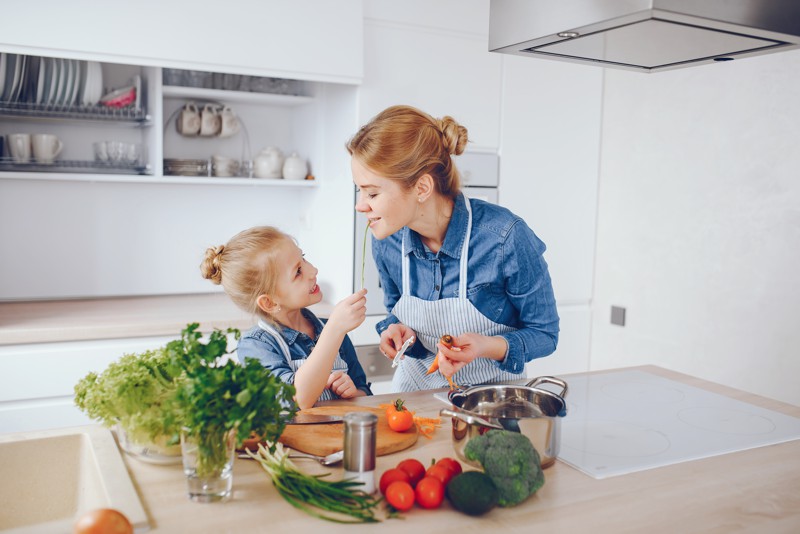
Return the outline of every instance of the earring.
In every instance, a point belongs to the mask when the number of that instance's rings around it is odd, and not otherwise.
[[[423,202],[423,199],[420,197],[418,197],[418,202],[421,203]]]
[[[281,307],[279,304],[277,308],[275,311],[275,313],[280,313],[282,308]]]

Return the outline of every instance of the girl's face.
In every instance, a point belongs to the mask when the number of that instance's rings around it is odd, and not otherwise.
[[[361,163],[355,156],[351,161],[353,180],[357,188],[358,193],[355,210],[367,216],[369,227],[376,239],[383,239],[393,234],[405,226],[409,226],[417,210],[417,197],[414,190],[404,190],[401,185],[396,182],[378,175]]]
[[[286,310],[295,310],[318,303],[322,300],[322,293],[317,283],[318,270],[310,263],[306,261],[302,252],[292,240],[285,240],[277,252],[276,257],[277,273],[275,294],[272,300]]]

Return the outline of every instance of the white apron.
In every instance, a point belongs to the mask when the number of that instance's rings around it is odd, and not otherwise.
[[[278,343],[285,358],[293,373],[296,373],[307,358],[295,360],[291,358],[289,347],[285,340],[276,328],[262,320],[258,320],[258,326],[274,337]],[[334,361],[332,371],[341,370],[347,373],[348,367],[347,363],[343,360],[338,352]],[[322,392],[316,402],[339,399],[329,388],[325,388]]]
[[[456,297],[429,301],[410,295],[409,259],[406,253],[405,238],[402,244],[402,295],[391,311],[400,321],[415,331],[418,339],[428,351],[428,355],[423,359],[404,357],[393,376],[392,385],[394,391],[413,391],[448,387],[448,382],[439,371],[426,375],[438,351],[436,344],[443,334],[458,336],[469,331],[487,336],[492,336],[517,330],[512,327],[494,322],[482,314],[467,298],[467,269],[469,242],[471,234],[472,214],[469,200],[463,196],[468,214],[467,231],[461,251],[458,292]],[[494,361],[486,358],[477,358],[456,373],[452,378],[457,385],[464,386],[493,382],[519,379],[520,375],[500,370]]]

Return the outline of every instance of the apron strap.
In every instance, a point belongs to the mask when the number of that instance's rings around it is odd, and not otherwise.
[[[278,343],[280,348],[284,355],[286,362],[291,365],[292,361],[288,345],[278,331],[272,326],[268,324],[263,320],[259,319],[258,323],[259,327],[266,331],[274,337]]]

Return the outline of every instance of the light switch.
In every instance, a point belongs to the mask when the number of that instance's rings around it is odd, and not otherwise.
[[[611,309],[611,324],[622,326],[626,325],[625,324],[625,316],[626,310],[624,307],[612,306]]]

